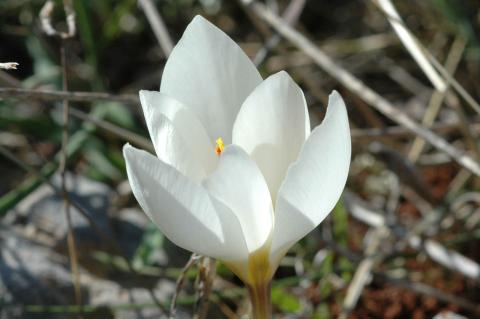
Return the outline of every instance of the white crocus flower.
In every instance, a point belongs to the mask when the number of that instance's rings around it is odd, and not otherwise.
[[[235,272],[250,288],[268,285],[281,259],[290,247],[317,226],[330,212],[338,200],[346,182],[350,162],[351,142],[346,108],[340,95],[335,91],[330,95],[326,117],[311,133],[308,111],[303,93],[286,72],[280,72],[263,80],[254,65],[235,42],[204,18],[197,16],[189,25],[166,63],[159,92],[141,91],[140,98],[149,131],[157,157],[126,144],[124,148],[128,177],[134,194],[143,209],[169,239],[184,249],[221,260]]]

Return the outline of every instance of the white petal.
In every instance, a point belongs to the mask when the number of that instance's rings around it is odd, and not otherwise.
[[[329,103],[326,116],[321,125],[314,129],[302,149],[298,160],[289,169],[286,177],[279,191],[275,208],[275,222],[271,254],[272,261],[278,261],[289,248],[313,229],[330,213],[341,195],[348,176],[351,152],[351,140],[347,114],[345,105],[340,95],[335,91],[329,96]]]
[[[164,68],[161,85],[160,92],[175,98],[193,111],[203,123],[213,140],[221,136],[227,145],[231,143],[231,134],[233,123],[241,105],[250,92],[262,81],[261,77],[253,64],[237,44],[218,28],[200,16],[196,16],[188,26],[180,40],[173,50]]]
[[[215,151],[215,147],[202,124],[196,116],[190,110],[174,99],[155,91],[146,91],[142,90],[139,94],[147,125],[157,154],[170,155],[164,153],[170,151],[165,149],[165,146],[172,142],[165,140],[171,136],[164,134],[158,123],[165,122],[164,116],[173,126],[175,131],[180,135],[182,140],[190,152],[189,158],[192,158],[202,166],[207,175],[214,170],[217,164],[217,157]]]
[[[156,124],[149,126],[150,135],[153,141],[156,153],[159,159],[172,166],[186,176],[197,182],[201,181],[207,176],[205,170],[199,161],[194,160],[192,153],[183,138],[168,119],[161,112],[153,112],[152,115],[145,114],[146,118],[150,118],[148,122]]]
[[[253,252],[262,246],[268,240],[273,224],[273,208],[268,188],[260,171],[256,165],[242,149],[235,145],[229,145],[223,151],[216,171],[203,182],[205,186],[212,196],[229,208],[235,213],[240,222],[245,238],[249,252]]]
[[[222,214],[218,214],[206,190],[200,185],[191,181],[175,169],[147,152],[136,149],[127,144],[123,151],[126,162],[129,181],[133,192],[137,200],[144,211],[167,237],[178,246],[196,253],[225,260],[246,260],[248,253],[239,222],[235,215],[227,210],[222,211]]]
[[[283,71],[269,77],[260,84],[244,102],[235,122],[233,130],[233,143],[241,146],[255,161],[265,177],[274,201],[280,185],[286,174],[289,165],[296,160],[302,146],[310,131],[308,112],[306,102],[302,91],[286,72]]]

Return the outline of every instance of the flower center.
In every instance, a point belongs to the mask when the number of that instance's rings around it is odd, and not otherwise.
[[[225,147],[223,140],[220,136],[216,141],[216,144],[215,151],[218,156],[220,156]]]

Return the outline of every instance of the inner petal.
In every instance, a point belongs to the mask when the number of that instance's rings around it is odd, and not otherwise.
[[[310,131],[308,111],[303,93],[287,73],[282,71],[267,78],[250,94],[243,104],[234,124],[233,131],[233,144],[240,145],[258,165],[266,180],[274,202],[276,201],[276,195],[289,166],[296,160],[303,144]]]
[[[265,244],[269,237],[273,226],[273,207],[269,191],[264,178],[254,161],[252,161],[246,152],[236,145],[228,145],[221,154],[217,168],[203,183],[210,195],[229,208],[237,217],[240,223],[248,249],[249,253],[254,252]]]
[[[190,151],[192,159],[202,166],[208,176],[216,167],[218,160],[211,150],[214,144],[212,142],[203,125],[193,112],[176,100],[164,94],[154,91],[140,91],[140,98],[146,121],[156,152],[159,157],[163,149],[171,143],[172,133],[161,129],[160,123],[168,122],[175,133],[180,136],[182,144]]]

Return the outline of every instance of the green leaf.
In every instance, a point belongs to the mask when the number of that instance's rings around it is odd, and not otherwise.
[[[346,210],[342,200],[340,200],[336,205],[332,213],[333,225],[333,232],[334,240],[339,244],[343,246],[347,245],[348,223],[348,214]]]
[[[317,308],[312,318],[313,319],[327,319],[331,317],[329,307],[327,303],[321,303]]]
[[[271,296],[273,304],[279,309],[283,312],[294,313],[299,311],[301,307],[301,304],[298,298],[292,294],[289,293],[279,287],[274,287],[272,290],[272,294]]]
[[[106,119],[125,128],[129,128],[130,129],[135,127],[135,123],[131,111],[124,105],[117,102],[105,102],[102,106],[106,111]]]
[[[132,261],[133,265],[136,269],[140,269],[143,267],[152,265],[152,257],[155,251],[159,249],[163,246],[164,240],[164,236],[154,224],[150,223],[142,238],[141,244],[139,246],[136,251]]]

